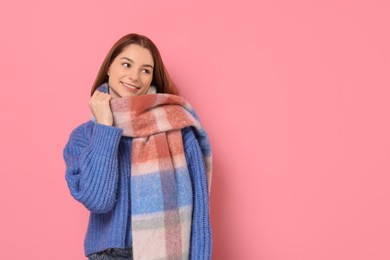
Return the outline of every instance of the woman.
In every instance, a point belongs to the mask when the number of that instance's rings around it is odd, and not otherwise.
[[[209,214],[209,194],[211,171],[211,151],[207,136],[194,110],[184,99],[180,97],[165,68],[158,50],[154,43],[146,37],[138,34],[128,34],[115,43],[104,60],[92,88],[89,105],[92,115],[92,119],[73,130],[64,149],[64,159],[66,163],[66,179],[72,196],[84,205],[91,213],[84,243],[85,254],[90,259],[134,259],[138,260],[157,259],[211,259],[211,232]]]

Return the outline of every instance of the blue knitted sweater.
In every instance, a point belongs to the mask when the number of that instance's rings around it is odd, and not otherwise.
[[[86,256],[90,254],[110,248],[125,248],[131,246],[131,220],[130,185],[131,169],[130,164],[132,141],[131,137],[122,136],[122,129],[104,125],[89,121],[73,130],[64,149],[63,154],[66,165],[66,180],[72,196],[90,211],[90,217],[84,243],[84,252]],[[190,126],[182,129],[183,142],[194,194],[191,237],[190,260],[206,260],[211,259],[212,240],[209,213],[209,198],[207,188],[206,170],[201,151],[194,132]]]

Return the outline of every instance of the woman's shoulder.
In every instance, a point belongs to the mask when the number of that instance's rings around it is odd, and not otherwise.
[[[187,148],[191,146],[194,141],[196,141],[196,138],[195,133],[193,127],[189,126],[187,127],[186,127],[181,130],[182,132],[183,143],[185,148]]]

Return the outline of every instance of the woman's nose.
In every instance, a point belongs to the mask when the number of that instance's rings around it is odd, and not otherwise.
[[[129,71],[128,75],[127,75],[129,79],[134,80],[132,81],[136,81],[138,80],[138,76],[135,70],[130,70],[132,71]]]

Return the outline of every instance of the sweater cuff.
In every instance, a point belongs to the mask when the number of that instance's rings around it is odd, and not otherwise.
[[[118,147],[123,131],[121,128],[95,123],[93,130],[92,137],[92,143],[97,145],[98,149],[106,154],[111,154],[117,151],[117,147]]]

